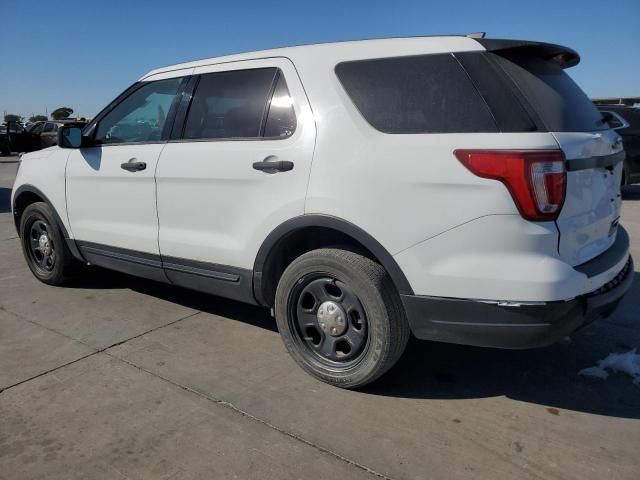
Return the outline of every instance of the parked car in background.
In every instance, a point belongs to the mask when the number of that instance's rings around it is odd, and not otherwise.
[[[620,183],[624,153],[620,138],[565,70],[580,61],[573,49],[547,43],[451,36],[374,40],[294,47],[210,59],[153,70],[125,91],[83,129],[65,126],[59,129],[59,147],[23,156],[12,192],[12,209],[27,265],[41,282],[61,286],[78,261],[266,307],[274,313],[285,346],[301,368],[323,381],[349,389],[374,381],[400,358],[411,332],[418,338],[489,347],[528,348],[549,345],[588,322],[612,313],[635,278],[627,233],[620,223]]]
[[[611,128],[615,129],[622,138],[624,148],[626,152],[626,158],[624,162],[624,167],[621,184],[624,185],[640,182],[640,108],[620,105],[598,105],[598,109],[604,114],[609,114],[606,119]]]
[[[11,121],[4,124],[0,125],[0,154],[5,155],[9,155],[13,152],[22,152],[31,151],[29,139],[29,135],[24,127],[20,123]]]
[[[61,122],[45,122],[42,130],[40,134],[40,148],[46,148],[57,144],[57,136],[58,128],[65,124]]]

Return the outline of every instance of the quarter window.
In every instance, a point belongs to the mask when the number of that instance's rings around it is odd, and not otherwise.
[[[105,144],[132,143],[140,143],[160,141],[168,112],[175,97],[181,81],[180,77],[169,79],[149,82],[145,84],[122,101],[99,122],[96,133],[95,142]]]
[[[184,134],[184,139],[211,139],[256,138],[261,136],[261,130],[262,122],[268,107],[268,100],[274,85],[278,68],[264,68],[262,69],[240,70],[207,74],[202,76],[196,89],[186,120]]]
[[[384,133],[404,134],[415,133],[495,132],[497,127],[490,111],[461,66],[451,54],[433,54],[346,62],[338,64],[335,71],[350,98],[367,121],[375,128]]]
[[[265,126],[264,136],[270,138],[282,138],[292,135],[296,127],[296,119],[293,107],[293,101],[290,95],[282,72],[280,72],[274,92],[270,102],[269,110]]]

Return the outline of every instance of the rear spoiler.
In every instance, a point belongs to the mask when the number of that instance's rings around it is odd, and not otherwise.
[[[575,50],[562,46],[554,44],[540,42],[520,40],[490,39],[479,38],[474,39],[483,46],[487,50],[497,54],[522,53],[526,53],[543,58],[556,64],[564,69],[572,67],[576,65],[580,62],[580,56]]]

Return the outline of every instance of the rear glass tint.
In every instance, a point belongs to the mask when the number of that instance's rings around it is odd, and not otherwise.
[[[522,94],[541,119],[549,131],[566,132],[594,131],[608,129],[607,125],[603,122],[601,114],[585,94],[564,70],[554,63],[534,56],[521,53],[512,54],[502,53],[500,55],[490,54],[498,63],[516,85]]]
[[[463,68],[451,54],[435,54],[346,62],[338,64],[335,71],[349,96],[368,123],[378,130],[385,133],[419,133],[498,132],[494,119],[486,104],[472,84]]]
[[[204,74],[198,84],[187,116],[184,134],[184,139],[208,139],[253,138],[260,137],[260,129],[277,70],[276,68],[263,68],[261,69],[239,70]]]

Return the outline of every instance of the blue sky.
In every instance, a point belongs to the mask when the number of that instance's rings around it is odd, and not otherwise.
[[[585,0],[563,1],[530,0],[526,2],[508,1],[346,0],[232,2],[157,0],[150,1],[112,0],[101,2],[62,0],[57,2],[0,0],[2,19],[0,42],[0,110],[29,116],[64,105],[72,107],[81,115],[92,116],[145,72],[160,66],[230,53],[307,43],[378,37],[443,34],[487,31],[490,37],[541,40],[570,46],[581,54],[582,63],[568,71],[590,96],[640,95],[640,0],[620,0],[613,2]]]

